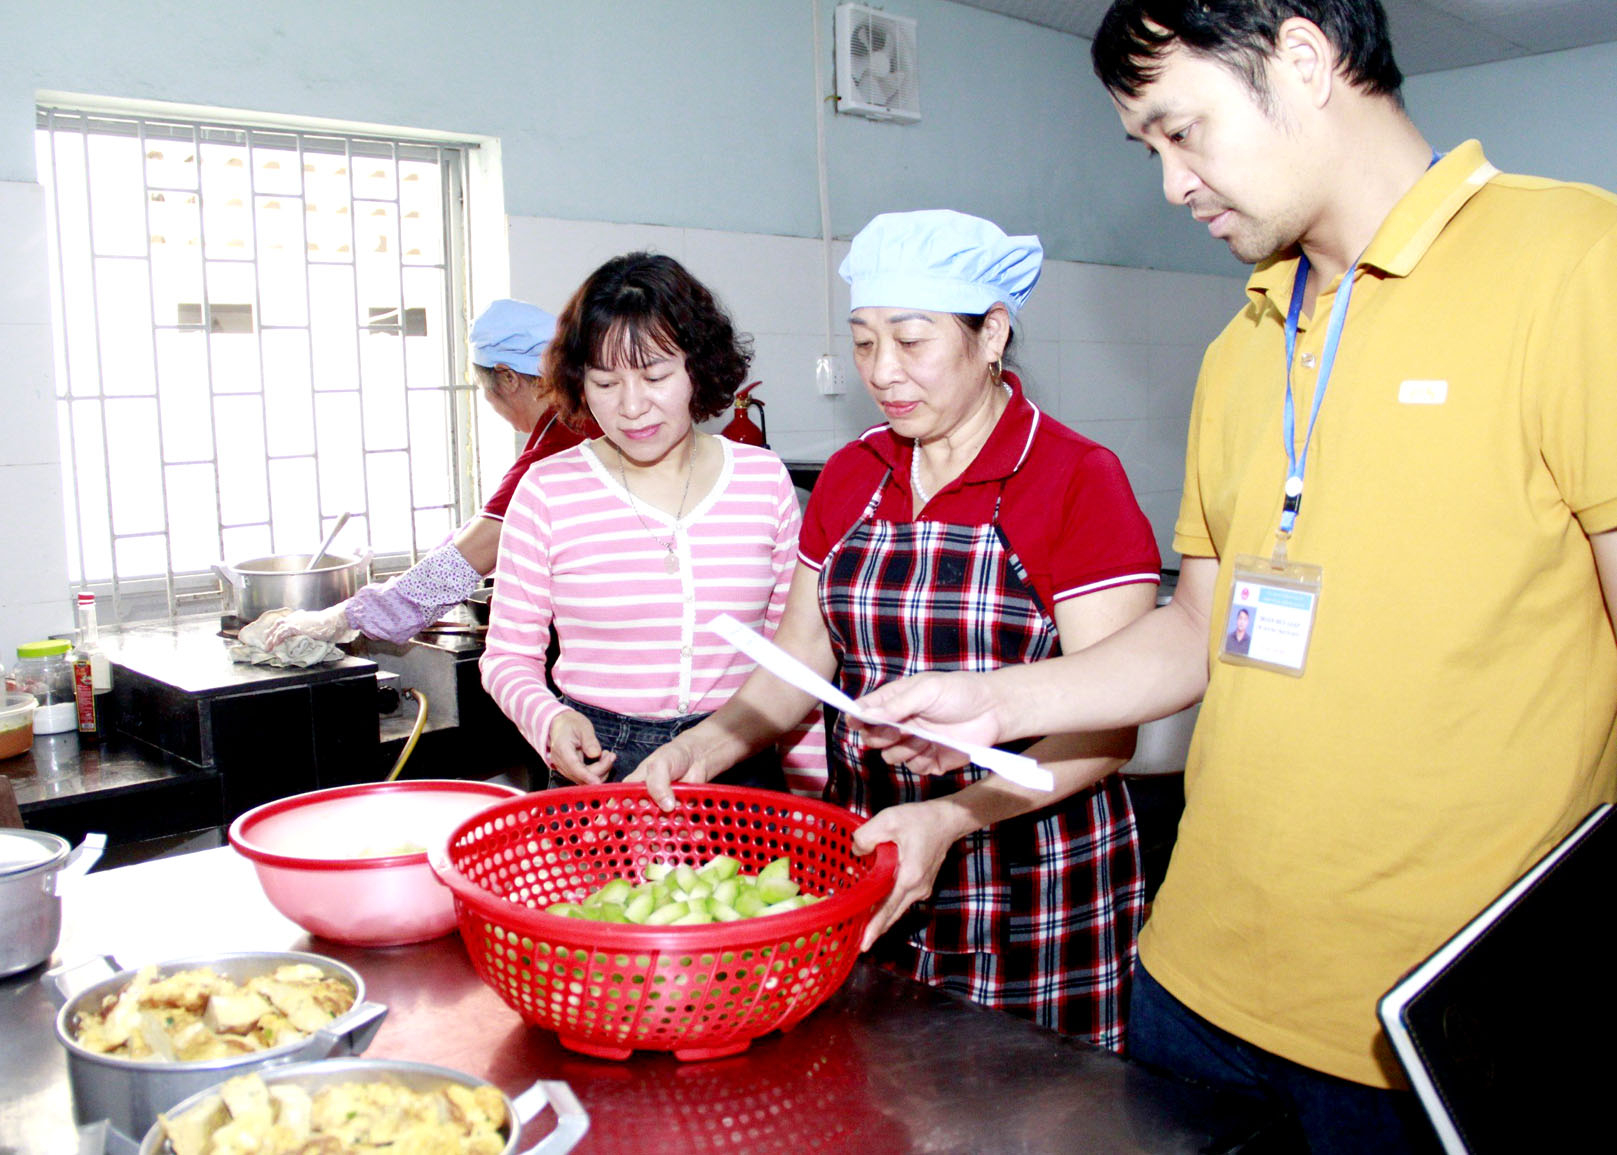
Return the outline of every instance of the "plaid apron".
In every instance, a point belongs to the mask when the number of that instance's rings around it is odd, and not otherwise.
[[[1113,1050],[1121,1050],[1128,976],[1143,908],[1143,881],[1132,813],[1124,785],[1116,774],[1056,804],[974,832],[951,847],[938,872],[931,897],[913,906],[876,948],[883,962],[906,975]],[[818,584],[821,607],[839,661],[842,689],[855,698],[888,681],[923,671],[983,671],[1049,657],[1059,649],[1056,625],[1040,604],[1023,567],[994,519],[987,525],[879,522],[873,518],[886,478],[858,521],[828,555]],[[975,765],[949,775],[925,776],[887,765],[840,716],[833,730],[827,798],[866,818],[890,806],[947,796],[990,773]]]

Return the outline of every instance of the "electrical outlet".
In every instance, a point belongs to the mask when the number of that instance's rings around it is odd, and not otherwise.
[[[831,354],[822,354],[817,361],[816,370],[816,380],[819,393],[826,396],[838,396],[844,394],[847,388],[846,374],[840,359]]]

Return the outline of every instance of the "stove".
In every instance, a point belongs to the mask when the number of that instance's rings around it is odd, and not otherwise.
[[[231,661],[218,617],[145,623],[103,632],[102,642],[113,665],[118,730],[124,735],[162,754],[172,764],[218,773],[221,781],[226,821],[265,801],[316,788],[372,780],[379,776],[378,665],[355,655],[307,669],[255,666]]]

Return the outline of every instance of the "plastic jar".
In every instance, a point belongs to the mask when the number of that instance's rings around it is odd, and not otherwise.
[[[18,662],[10,678],[18,691],[32,695],[38,701],[33,717],[34,734],[53,734],[77,729],[77,718],[71,661],[69,655],[71,644],[64,639],[22,643],[17,650]]]

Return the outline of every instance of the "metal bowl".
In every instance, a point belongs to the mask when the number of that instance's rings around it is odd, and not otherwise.
[[[224,583],[227,607],[245,622],[254,621],[264,613],[277,608],[312,610],[324,609],[353,596],[368,578],[370,559],[368,552],[360,557],[327,553],[320,556],[322,564],[311,570],[306,569],[313,554],[289,554],[261,557],[231,565],[217,565],[213,567]]]
[[[56,1036],[66,1052],[76,1115],[80,1125],[105,1119],[114,1130],[132,1139],[144,1134],[172,1104],[236,1075],[279,1065],[362,1052],[367,1048],[386,1014],[387,1007],[365,1001],[365,985],[357,971],[331,958],[303,952],[261,952],[204,956],[165,961],[157,965],[161,976],[205,966],[238,984],[287,964],[310,964],[354,987],[355,999],[351,1009],[311,1036],[260,1052],[224,1059],[187,1062],[139,1060],[96,1053],[78,1044],[74,1030],[79,1012],[98,1007],[104,997],[117,992],[134,979],[140,968],[118,969],[113,959],[102,957],[46,973],[46,991],[61,1004],[55,1022]]]
[[[0,928],[0,977],[33,968],[48,959],[56,947],[60,933],[62,906],[56,890],[57,876],[72,850],[66,840],[48,832],[8,829],[0,832]]]
[[[475,622],[484,625],[489,624],[493,591],[493,586],[487,586],[477,589],[464,600]]]
[[[342,1083],[390,1081],[415,1091],[425,1091],[450,1083],[472,1088],[491,1084],[483,1080],[452,1069],[409,1061],[353,1058],[294,1064],[260,1073],[267,1085],[292,1084],[312,1094],[325,1087]],[[540,1080],[513,1100],[501,1092],[508,1119],[515,1121],[501,1155],[515,1155],[523,1129],[549,1105],[556,1113],[556,1126],[536,1145],[528,1149],[523,1155],[558,1155],[571,1150],[588,1130],[588,1115],[565,1082]],[[153,1123],[139,1149],[140,1155],[175,1155],[159,1123]],[[210,1085],[163,1113],[174,1116],[193,1108],[218,1089]]]

